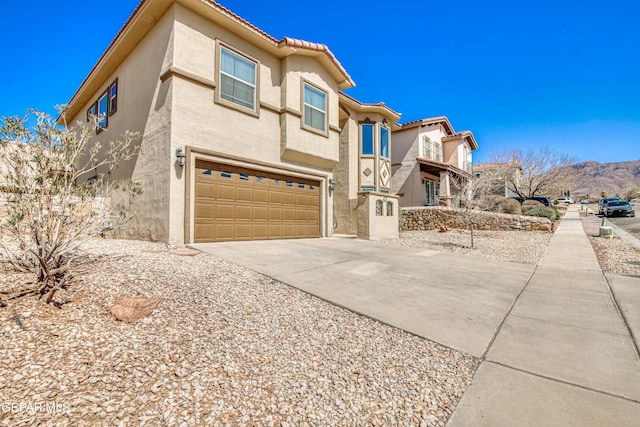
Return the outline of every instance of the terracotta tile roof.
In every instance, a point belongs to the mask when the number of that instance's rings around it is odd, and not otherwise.
[[[339,94],[339,97],[346,101],[359,105],[357,106],[365,107],[382,108],[389,112],[392,115],[397,117],[396,121],[400,119],[401,114],[390,108],[383,102],[375,103],[364,103],[341,91]]]
[[[471,145],[471,150],[476,150],[479,148],[474,136],[473,135],[470,131],[466,130],[465,131],[457,132],[452,135],[446,137],[442,139],[443,141],[448,140],[452,140],[460,138],[468,140],[466,141]]]
[[[324,45],[295,39],[286,37],[279,41],[278,40],[215,1],[211,0],[199,0],[198,2],[191,0],[184,0],[179,3],[187,5],[193,1],[193,4],[202,3],[211,7],[242,26],[258,35],[277,48],[286,47],[320,52],[325,54],[331,63],[344,77],[344,84],[348,87],[356,86],[350,76],[330,50]],[[106,59],[133,23],[134,20],[141,14],[143,9],[157,5],[159,7],[168,7],[176,1],[174,0],[141,0],[134,10],[87,75],[78,89],[69,102],[70,106],[74,104],[89,82],[103,65]],[[75,115],[79,112],[74,111]]]
[[[447,132],[448,135],[453,135],[455,132],[451,124],[446,116],[436,116],[438,117],[427,118],[416,120],[409,122],[400,125],[400,130],[411,129],[420,126],[424,126],[438,124],[442,124]]]

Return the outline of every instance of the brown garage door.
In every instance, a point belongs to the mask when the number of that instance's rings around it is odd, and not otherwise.
[[[195,242],[319,237],[319,214],[320,200],[318,182],[203,161],[196,161],[194,237]]]

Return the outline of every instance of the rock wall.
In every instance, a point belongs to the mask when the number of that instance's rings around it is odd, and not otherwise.
[[[470,222],[479,230],[503,230],[508,231],[512,230],[531,231],[551,231],[551,221],[545,218],[478,211],[472,211],[466,212],[460,208],[434,207],[403,208],[400,226],[400,231],[428,230],[439,229],[442,225],[448,228],[467,229],[467,215]]]

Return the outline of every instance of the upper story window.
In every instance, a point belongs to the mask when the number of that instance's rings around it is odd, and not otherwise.
[[[389,158],[389,131],[388,129],[384,127],[380,127],[380,156],[382,157]]]
[[[118,81],[117,77],[99,97],[87,110],[87,121],[90,121],[94,116],[99,118],[96,128],[96,132],[99,133],[108,127],[108,118],[114,114],[117,110],[118,85]]]
[[[109,116],[113,115],[117,110],[117,100],[118,88],[117,86],[118,80],[116,77],[116,80],[110,85],[109,90]]]
[[[361,124],[361,135],[362,155],[374,155],[374,124]]]
[[[437,161],[442,161],[441,146],[441,142],[431,140],[426,134],[423,138],[423,152],[425,158]]]
[[[257,71],[257,63],[246,58],[222,46],[220,48],[220,67],[219,94],[220,98],[250,110],[256,111],[256,93]]]
[[[318,89],[311,85],[305,82],[303,86],[304,107],[304,125],[322,132],[326,132],[327,128],[327,93]]]

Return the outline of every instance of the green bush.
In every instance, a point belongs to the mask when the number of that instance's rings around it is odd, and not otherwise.
[[[522,214],[529,216],[546,217],[552,221],[560,219],[560,214],[558,210],[554,208],[550,207],[543,206],[539,206],[527,210]]]
[[[526,199],[522,204],[522,208],[523,212],[535,208],[539,207],[543,207],[544,205],[543,203],[536,200],[530,199]]]

